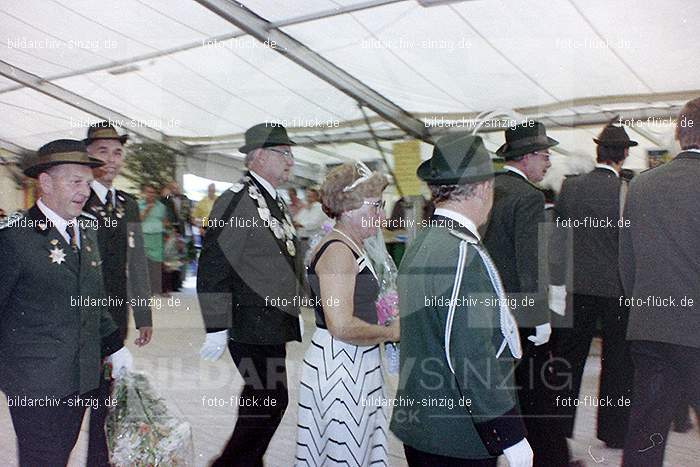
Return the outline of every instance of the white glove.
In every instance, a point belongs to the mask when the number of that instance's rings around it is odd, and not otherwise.
[[[200,356],[203,360],[210,361],[215,361],[219,359],[226,349],[228,340],[228,330],[216,332],[206,334],[206,338],[200,350]]]
[[[555,313],[561,316],[565,316],[566,306],[566,285],[549,285],[549,292],[548,296],[549,308]]]
[[[133,369],[133,358],[131,352],[125,347],[122,348],[109,356],[105,359],[112,364],[112,378],[119,379],[124,376],[128,372]]]
[[[507,448],[503,451],[506,457],[509,467],[532,467],[534,454],[530,445],[526,438],[524,438],[514,445]]]
[[[528,340],[532,342],[537,346],[543,345],[549,341],[552,331],[550,323],[544,323],[546,324],[539,325],[535,327],[536,334],[528,337]]]

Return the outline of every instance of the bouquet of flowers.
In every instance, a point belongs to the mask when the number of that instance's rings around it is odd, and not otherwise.
[[[386,326],[399,316],[398,297],[396,282],[397,276],[397,268],[392,258],[387,251],[382,232],[379,230],[376,236],[364,241],[365,249],[376,273],[379,284],[379,293],[375,305],[377,313],[377,323]],[[385,343],[386,371],[391,374],[397,374],[399,370],[399,343]]]
[[[106,424],[106,433],[111,463],[118,467],[135,466],[163,467],[178,466],[187,467],[194,466],[194,460],[191,428],[189,423],[179,420],[170,413],[163,399],[155,393],[145,375],[131,372],[114,382],[113,396],[115,404],[108,417]]]

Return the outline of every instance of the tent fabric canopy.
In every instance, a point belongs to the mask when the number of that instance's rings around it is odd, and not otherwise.
[[[297,152],[300,165],[316,168],[352,159],[380,160],[358,100],[364,100],[366,117],[382,142],[413,137],[407,129],[425,125],[425,139],[455,129],[482,112],[540,119],[551,128],[563,154],[593,154],[592,140],[604,122],[618,114],[636,124],[632,136],[642,144],[632,152],[641,166],[645,149],[672,146],[672,118],[686,100],[700,95],[700,56],[691,19],[700,14],[700,3],[669,0],[661,13],[653,2],[586,0],[485,0],[442,2],[428,8],[413,0],[243,0],[244,7],[224,0],[125,0],[107,3],[84,0],[5,0],[0,15],[6,38],[0,50],[0,108],[4,116],[0,136],[4,148],[35,148],[58,137],[83,138],[88,124],[118,114],[117,124],[136,137],[155,138],[201,156],[212,153],[239,160],[238,149],[245,129],[259,122],[283,122],[304,145]],[[504,140],[501,132],[486,133],[487,146],[493,150]],[[262,20],[269,40],[249,34],[256,26],[254,20]],[[55,85],[49,94],[40,86]],[[299,43],[300,50],[284,48]],[[382,143],[390,155],[391,144]],[[235,17],[221,13],[223,7]]]

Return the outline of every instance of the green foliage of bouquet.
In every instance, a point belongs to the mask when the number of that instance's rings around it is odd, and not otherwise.
[[[170,413],[163,399],[155,393],[145,375],[138,373],[130,373],[115,382],[112,396],[117,402],[108,417],[106,424],[107,439],[111,462],[117,467],[143,467],[189,467],[194,465],[191,427],[189,423],[179,420]]]

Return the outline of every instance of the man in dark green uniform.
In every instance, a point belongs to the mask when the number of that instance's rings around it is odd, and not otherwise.
[[[418,167],[418,176],[429,184],[436,207],[433,215],[408,249],[400,266],[398,283],[401,326],[401,366],[399,387],[394,405],[391,429],[403,442],[409,466],[497,466],[497,456],[505,454],[510,466],[532,466],[532,454],[518,409],[513,379],[513,359],[522,356],[517,326],[508,306],[499,274],[481,242],[477,228],[486,222],[492,205],[494,172],[490,157],[480,137],[462,133],[454,133],[437,140],[431,159]]]
[[[128,308],[132,308],[136,327],[139,331],[139,336],[135,341],[136,345],[143,346],[150,342],[152,334],[152,321],[150,303],[151,292],[138,207],[135,200],[128,194],[113,187],[113,182],[120,172],[124,159],[124,144],[128,135],[119,135],[109,122],[103,121],[91,126],[84,141],[89,155],[105,163],[92,171],[95,178],[91,183],[90,196],[83,210],[95,217],[99,223],[97,234],[98,244],[102,261],[102,270],[106,293],[113,299],[107,308],[120,331],[122,340],[126,340],[128,327]],[[101,406],[96,410],[92,410],[90,418],[90,431],[88,451],[88,466],[105,467],[109,465],[104,425],[108,412],[107,407]],[[110,379],[102,378],[99,390],[101,398],[108,397],[111,392]]]
[[[95,233],[95,218],[82,216],[81,212],[88,197],[93,168],[102,163],[89,157],[82,142],[73,140],[56,140],[39,149],[38,160],[24,171],[27,176],[37,178],[42,194],[37,203],[24,215],[16,212],[0,228],[0,348],[0,389],[6,393],[18,444],[20,466],[65,466],[78,436],[85,408],[107,402],[96,398],[95,391],[99,383],[101,358],[107,356],[117,376],[131,366],[131,354],[123,346],[118,329],[108,313],[100,265],[101,261]]]

